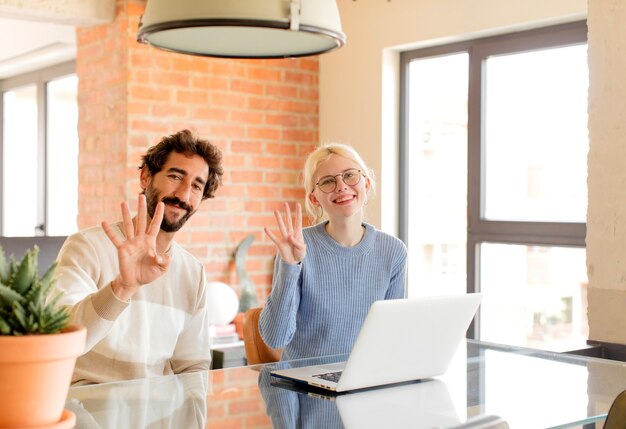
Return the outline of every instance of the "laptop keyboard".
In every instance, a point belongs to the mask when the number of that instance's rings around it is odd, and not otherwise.
[[[313,375],[313,377],[319,378],[328,381],[334,382],[338,382],[342,373],[342,371],[336,371],[338,372],[334,372],[319,374]]]

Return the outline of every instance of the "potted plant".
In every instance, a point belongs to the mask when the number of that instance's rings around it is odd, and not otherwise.
[[[0,245],[0,399],[0,427],[73,427],[76,417],[64,407],[76,359],[84,351],[86,332],[84,327],[69,324],[70,316],[67,308],[58,304],[59,295],[54,292],[56,261],[40,278],[38,268],[38,246],[26,251],[19,262],[12,256],[7,259]]]

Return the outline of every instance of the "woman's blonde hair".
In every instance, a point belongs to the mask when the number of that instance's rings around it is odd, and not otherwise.
[[[310,200],[309,195],[314,192],[316,184],[315,179],[315,175],[320,165],[328,160],[332,154],[354,161],[358,165],[361,172],[370,182],[370,192],[373,192],[375,188],[375,176],[373,171],[369,169],[361,157],[355,149],[347,144],[335,143],[327,143],[319,146],[312,152],[308,156],[305,163],[303,174],[303,178],[305,193],[305,207],[315,225],[324,218],[324,214],[320,207],[315,207]]]

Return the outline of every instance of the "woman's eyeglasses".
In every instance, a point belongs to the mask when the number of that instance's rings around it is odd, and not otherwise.
[[[316,184],[322,192],[326,193],[330,193],[335,191],[337,187],[337,177],[341,177],[344,183],[349,186],[353,186],[358,184],[361,178],[361,171],[357,169],[347,169],[343,173],[332,176],[325,176],[320,179]]]

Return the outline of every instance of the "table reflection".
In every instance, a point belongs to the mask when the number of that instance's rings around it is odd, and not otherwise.
[[[77,418],[76,429],[200,429],[205,428],[207,415],[206,402],[209,384],[207,372],[197,372],[180,375],[141,379],[122,382],[77,387],[70,389],[65,408],[75,413]]]
[[[404,428],[438,428],[455,427],[461,423],[445,382],[435,379],[430,379],[425,381],[335,395],[301,389],[294,384],[271,377],[270,371],[277,368],[261,368],[259,375],[259,388],[274,428],[286,429],[299,428],[379,428],[383,427]]]

